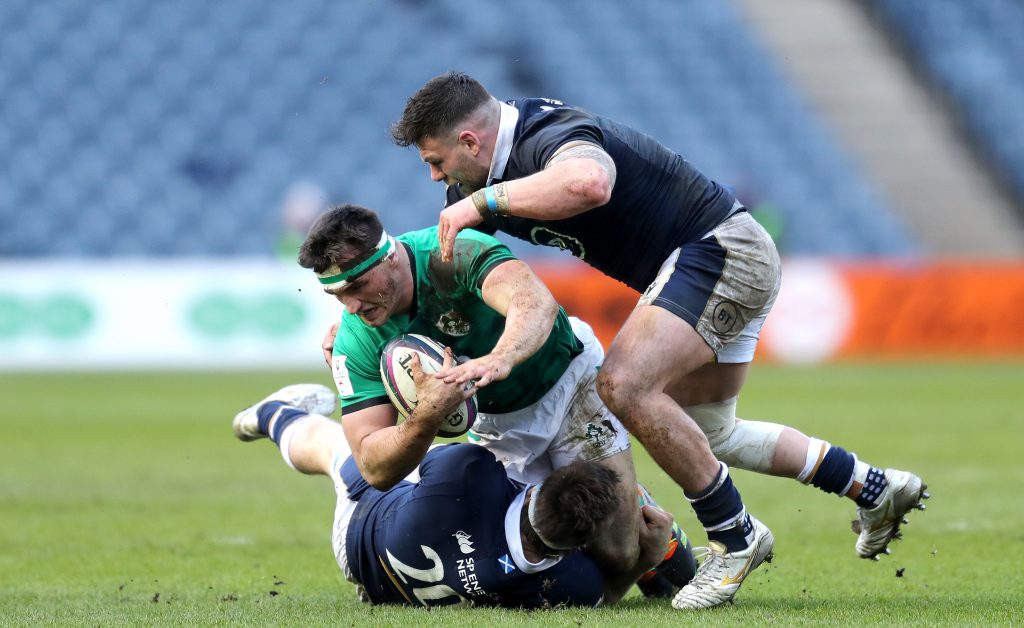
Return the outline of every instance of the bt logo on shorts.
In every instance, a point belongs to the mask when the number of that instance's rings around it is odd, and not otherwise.
[[[735,328],[736,324],[739,320],[739,310],[737,305],[728,301],[722,301],[715,306],[712,316],[712,321],[715,332],[721,334],[728,334]]]

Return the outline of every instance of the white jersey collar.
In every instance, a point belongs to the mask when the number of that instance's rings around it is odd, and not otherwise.
[[[562,557],[552,558],[543,558],[540,562],[532,563],[527,560],[523,552],[522,541],[520,530],[521,516],[526,493],[534,485],[530,485],[516,496],[506,512],[505,519],[505,535],[510,551],[509,553],[517,568],[524,573],[530,574],[540,572],[553,566],[560,561]]]
[[[491,185],[495,178],[501,176],[505,171],[512,149],[515,129],[519,116],[518,108],[500,101],[500,114],[499,127],[487,181],[487,185]]]

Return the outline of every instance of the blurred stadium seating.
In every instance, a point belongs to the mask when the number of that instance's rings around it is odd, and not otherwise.
[[[926,3],[903,0],[866,0],[866,3],[903,45],[925,78],[945,96],[971,139],[1000,179],[1016,198],[1018,206],[1024,206],[1024,61],[1024,4],[1017,0],[930,0]]]
[[[322,185],[332,202],[356,201],[382,210],[395,232],[427,225],[435,218],[442,192],[426,176],[416,157],[390,145],[386,125],[399,116],[406,97],[431,76],[454,67],[473,73],[501,97],[540,95],[562,99],[630,123],[662,140],[716,179],[734,187],[748,203],[771,205],[784,227],[780,241],[787,253],[849,257],[914,255],[919,245],[787,79],[730,3],[667,0],[477,3],[469,16],[462,1],[419,1],[252,3],[236,0],[140,3],[129,0],[10,0],[0,3],[0,148],[8,181],[0,189],[0,257],[234,256],[271,254],[281,227],[280,204],[287,188],[298,180]],[[503,26],[512,15],[521,23],[514,28]],[[992,114],[1013,118],[1009,109]]]

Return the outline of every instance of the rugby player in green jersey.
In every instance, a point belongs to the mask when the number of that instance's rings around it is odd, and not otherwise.
[[[324,290],[345,305],[332,353],[332,369],[341,400],[344,432],[362,476],[376,489],[386,490],[413,472],[435,439],[443,418],[468,395],[477,394],[479,413],[469,439],[489,449],[506,468],[510,478],[525,483],[538,483],[552,471],[577,459],[598,461],[618,472],[620,499],[636,503],[637,487],[627,431],[599,399],[594,382],[605,353],[588,325],[567,316],[535,273],[494,237],[470,230],[460,232],[451,261],[442,261],[435,227],[396,236],[388,236],[374,211],[355,205],[341,205],[325,212],[314,224],[300,250],[299,263],[315,272]],[[397,411],[387,396],[378,369],[382,346],[399,333],[425,334],[450,348],[444,364],[450,369],[457,355],[469,358],[461,364],[474,375],[471,387],[446,379],[444,370],[435,377],[424,376],[414,360],[419,406],[400,424]],[[588,550],[600,565],[627,570],[638,561],[640,509],[621,508]]]

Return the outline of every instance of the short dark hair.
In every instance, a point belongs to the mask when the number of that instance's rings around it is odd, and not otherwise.
[[[452,71],[433,78],[408,99],[401,120],[391,125],[390,131],[392,139],[397,145],[405,147],[419,144],[424,138],[439,138],[450,132],[456,125],[465,120],[480,107],[491,100],[491,96],[481,83],[463,72]]]
[[[311,227],[308,234],[299,251],[298,261],[302,267],[309,268],[318,273],[322,272],[336,264],[341,265],[342,259],[349,257],[345,265],[353,266],[371,255],[384,230],[381,222],[375,211],[362,206],[351,204],[343,204],[332,208],[320,215]]]
[[[540,532],[544,538],[561,547],[579,547],[593,539],[620,505],[619,475],[615,470],[594,461],[577,460],[567,466],[557,469],[545,480],[536,498],[536,517],[533,524],[541,528]]]

